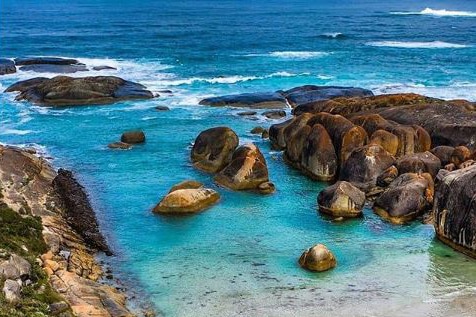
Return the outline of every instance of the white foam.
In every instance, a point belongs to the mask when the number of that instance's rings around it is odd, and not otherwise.
[[[326,52],[314,51],[275,51],[277,52],[273,52],[269,53],[270,56],[275,57],[286,59],[310,59],[319,57],[323,57],[328,55],[330,54]]]
[[[328,33],[323,33],[322,35],[323,37],[332,38],[339,38],[344,36],[344,34],[340,32],[330,32]]]
[[[471,47],[470,45],[466,45],[446,42],[439,41],[423,42],[416,42],[394,41],[377,41],[375,42],[370,42],[366,43],[366,45],[378,47],[388,47],[399,48],[422,49],[431,49],[452,48],[464,48]]]
[[[431,97],[448,100],[455,99],[463,99],[471,101],[476,101],[476,82],[454,82],[445,86],[429,86],[419,83],[388,83],[374,86],[369,88],[376,94],[406,93],[415,93]]]
[[[428,15],[440,17],[476,17],[476,12],[466,11],[457,11],[442,9],[438,10],[438,9],[425,8],[424,10],[417,12],[391,12],[391,14],[400,15]]]
[[[30,130],[26,130],[12,129],[4,129],[0,131],[0,135],[24,135],[29,134],[35,131]]]

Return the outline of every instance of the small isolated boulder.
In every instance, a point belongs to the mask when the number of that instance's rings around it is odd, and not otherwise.
[[[11,74],[16,72],[16,68],[15,64],[12,60],[1,58],[0,59],[0,75],[2,75]]]
[[[259,126],[255,127],[249,132],[252,134],[261,134],[266,130],[263,127]]]
[[[121,138],[121,142],[129,144],[135,144],[144,143],[145,141],[145,135],[143,131],[139,130],[134,130],[130,131],[127,131],[122,134]]]
[[[256,145],[252,144],[245,144],[236,149],[236,150],[233,154],[232,159],[229,165],[225,167],[222,171],[215,176],[215,180],[218,184],[233,190],[259,190],[259,186],[263,183],[269,182],[267,165],[264,157]]]
[[[381,174],[395,163],[395,159],[382,147],[379,145],[371,144],[359,148],[352,152],[342,168],[340,179],[356,184],[362,190],[367,192],[376,187],[377,179]]]
[[[170,108],[166,106],[157,106],[154,108],[158,111],[166,111],[170,110]]]
[[[108,144],[108,148],[113,149],[121,149],[126,150],[132,148],[132,145],[128,143],[122,142],[115,142]]]
[[[176,214],[197,213],[211,206],[219,201],[220,195],[215,190],[204,188],[201,183],[193,181],[185,181],[174,186],[170,191],[156,206],[153,210],[155,213],[166,214]]]
[[[428,151],[424,152],[407,155],[397,160],[396,166],[400,174],[409,173],[430,173],[434,178],[438,172],[441,168],[441,162],[438,157],[437,157]]]
[[[216,127],[204,131],[199,134],[194,143],[191,153],[191,159],[194,166],[199,169],[208,172],[215,173],[221,170],[230,163],[232,156],[239,143],[238,137],[234,131],[227,127]]]
[[[421,174],[411,173],[405,173],[396,178],[382,194],[376,199],[374,206],[374,211],[383,218],[395,224],[401,224],[415,219],[419,214],[432,205],[434,193],[434,185],[432,176],[428,173]]]
[[[345,181],[340,181],[321,191],[318,196],[318,204],[320,212],[336,217],[357,217],[362,215],[362,210],[365,203],[365,193],[350,183]]]
[[[335,267],[337,262],[335,256],[331,252],[324,244],[318,244],[306,250],[301,256],[299,260],[300,266],[308,270],[317,272],[321,272],[326,271]]]

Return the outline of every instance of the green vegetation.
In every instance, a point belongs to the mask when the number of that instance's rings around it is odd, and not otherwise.
[[[16,254],[26,259],[32,266],[32,271],[30,279],[33,284],[22,287],[22,299],[19,303],[13,304],[9,304],[5,299],[2,292],[0,290],[0,317],[26,317],[49,316],[48,305],[62,300],[61,296],[52,289],[48,282],[48,277],[36,261],[36,258],[47,251],[47,246],[42,237],[42,228],[41,219],[37,217],[27,216],[22,216],[10,209],[7,205],[0,201],[0,261],[4,260],[9,258],[11,254]],[[3,286],[3,281],[0,280],[0,286]]]

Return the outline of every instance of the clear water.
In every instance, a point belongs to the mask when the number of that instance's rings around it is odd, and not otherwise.
[[[89,66],[106,64],[117,67],[118,71],[82,73],[75,75],[112,74],[143,83],[152,90],[171,89],[174,93],[149,101],[125,102],[107,106],[52,109],[14,102],[11,94],[0,94],[0,143],[34,144],[51,156],[55,165],[72,168],[87,188],[107,237],[118,255],[112,259],[116,275],[142,290],[160,312],[167,316],[300,316],[324,314],[330,316],[475,316],[476,312],[468,306],[476,297],[476,263],[435,241],[432,227],[418,223],[405,226],[394,226],[384,222],[367,208],[364,219],[335,223],[316,213],[316,196],[325,184],[310,181],[283,163],[280,153],[272,152],[267,142],[248,133],[256,125],[268,126],[274,122],[260,118],[254,121],[235,115],[241,110],[200,107],[197,102],[203,97],[230,93],[284,89],[304,84],[355,85],[381,92],[411,91],[437,97],[476,100],[476,3],[471,1],[343,1],[336,3],[325,1],[153,1],[24,1],[2,0],[0,4],[0,56],[51,55],[79,58]],[[219,204],[203,213],[188,217],[163,217],[152,214],[151,209],[173,184],[188,178],[196,179],[215,188],[211,176],[193,169],[189,161],[190,144],[201,130],[218,125],[230,126],[239,134],[241,142],[255,141],[265,155],[277,192],[269,197],[217,189],[223,197]],[[324,243],[337,255],[337,269],[321,274],[308,273],[298,267],[297,260],[303,250],[316,243]],[[106,145],[116,140],[124,130],[142,128],[147,134],[147,143],[128,151],[110,151]],[[1,90],[17,80],[35,77],[34,73],[20,73],[0,77]],[[460,12],[455,14],[437,11],[419,15],[426,7]],[[170,106],[171,111],[158,112],[153,108],[158,105]],[[337,32],[344,34],[335,38],[323,34]]]

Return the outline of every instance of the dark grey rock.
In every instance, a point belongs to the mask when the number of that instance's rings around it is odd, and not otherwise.
[[[364,97],[373,96],[373,93],[369,90],[361,88],[350,87],[328,86],[323,86],[305,85],[288,90],[283,92],[283,94],[286,99],[291,106],[295,107],[299,105],[321,100],[329,99],[339,97]]]
[[[16,72],[16,68],[14,63],[12,60],[0,58],[0,75],[11,74]]]
[[[233,95],[222,96],[209,98],[201,100],[199,104],[202,105],[207,105],[215,107],[221,107],[225,106],[236,107],[246,107],[258,109],[262,108],[269,109],[275,109],[286,108],[287,104],[285,98],[279,93],[271,92],[266,92],[264,93],[249,93]]]

